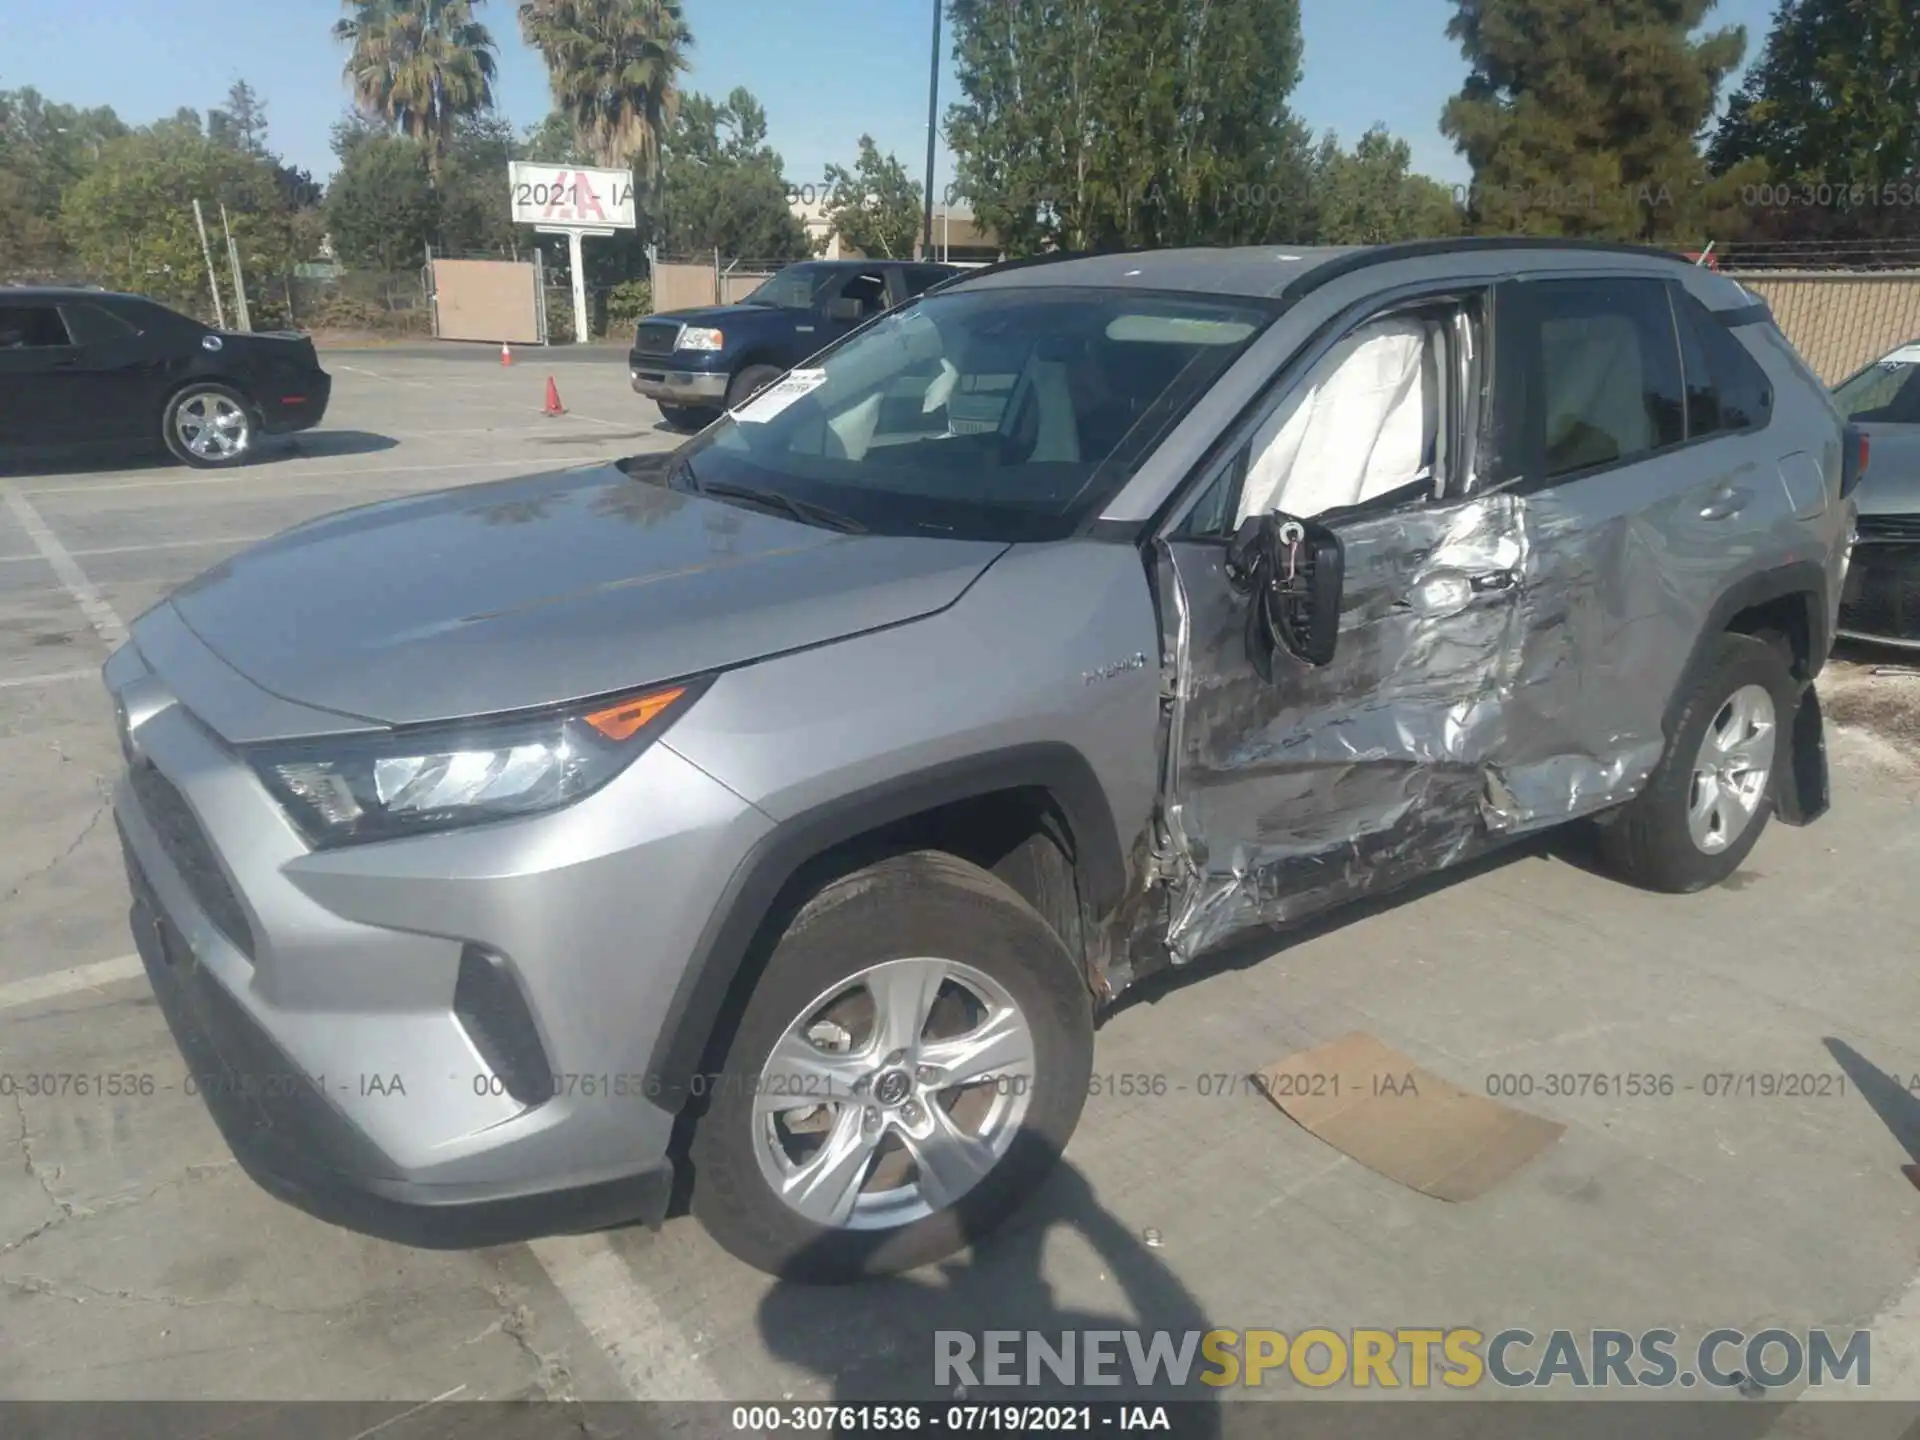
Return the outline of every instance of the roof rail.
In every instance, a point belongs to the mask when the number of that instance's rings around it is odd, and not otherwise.
[[[1539,250],[1566,250],[1663,259],[1690,269],[1693,263],[1679,252],[1655,247],[1614,242],[1547,237],[1477,236],[1397,242],[1363,247],[1313,267],[1286,285],[1281,298],[1293,300],[1328,282],[1372,265],[1411,258],[1460,253]]]

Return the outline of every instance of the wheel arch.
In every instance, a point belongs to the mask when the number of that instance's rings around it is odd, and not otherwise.
[[[666,1109],[679,1109],[690,1096],[693,1078],[714,1064],[776,940],[793,913],[828,881],[889,855],[913,849],[944,848],[973,860],[957,837],[973,836],[986,851],[1018,832],[1015,817],[1031,813],[1064,851],[1082,916],[1104,912],[1118,902],[1126,883],[1125,859],[1110,805],[1092,767],[1079,751],[1062,743],[1040,743],[982,754],[847,794],[778,825],[735,869],[680,979],[646,1065],[648,1089]]]
[[[1794,713],[1786,719],[1788,749],[1775,788],[1775,810],[1781,822],[1800,827],[1824,816],[1832,802],[1824,734],[1824,721],[1814,681],[1823,667],[1833,640],[1827,596],[1830,581],[1824,568],[1814,561],[1802,561],[1751,575],[1729,587],[1712,607],[1665,709],[1663,728],[1670,741],[1704,651],[1720,634],[1745,634],[1774,644],[1785,650],[1798,694]]]

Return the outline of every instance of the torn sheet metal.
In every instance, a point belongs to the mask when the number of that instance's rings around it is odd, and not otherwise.
[[[1498,494],[1338,523],[1346,558],[1340,648],[1331,664],[1314,670],[1280,654],[1273,684],[1261,682],[1246,658],[1246,599],[1227,582],[1219,546],[1171,543],[1160,566],[1171,651],[1181,679],[1169,736],[1170,770],[1163,813],[1170,856],[1181,872],[1169,885],[1168,954],[1177,964],[1251,929],[1290,922],[1341,901],[1387,889],[1462,860],[1493,840],[1608,807],[1632,795],[1661,753],[1657,705],[1589,692],[1611,676],[1582,666],[1620,641],[1623,619],[1593,601],[1616,582],[1608,546],[1627,542],[1609,525],[1586,530],[1550,502]]]

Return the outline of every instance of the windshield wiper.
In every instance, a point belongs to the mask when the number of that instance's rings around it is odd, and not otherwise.
[[[773,490],[719,483],[703,483],[693,480],[697,493],[716,498],[736,500],[768,509],[782,511],[799,521],[846,533],[861,534],[868,533],[868,527],[856,520],[839,512]],[[689,479],[694,478],[688,466]]]

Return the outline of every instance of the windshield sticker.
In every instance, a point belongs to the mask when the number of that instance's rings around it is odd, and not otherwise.
[[[734,420],[745,423],[765,423],[772,420],[796,401],[824,384],[827,378],[825,369],[795,369],[779,382],[763,391],[745,406],[733,412]]]

